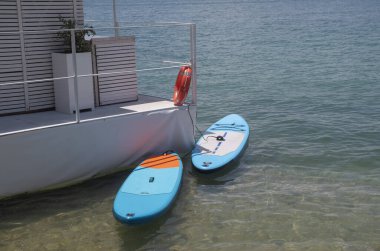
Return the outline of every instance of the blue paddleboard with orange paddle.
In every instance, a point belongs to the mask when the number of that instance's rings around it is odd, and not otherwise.
[[[183,166],[180,157],[175,153],[167,153],[161,155],[148,158],[132,171],[119,190],[114,201],[113,212],[115,218],[122,223],[131,224],[137,224],[146,223],[156,218],[164,213],[174,201],[179,190],[182,180]]]
[[[194,167],[201,172],[209,172],[218,170],[240,156],[248,141],[249,133],[249,126],[245,120],[240,116],[236,114],[231,114],[221,119],[209,127],[196,144],[192,152],[192,162]]]

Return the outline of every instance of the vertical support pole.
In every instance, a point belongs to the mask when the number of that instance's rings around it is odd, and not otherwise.
[[[25,56],[25,43],[23,27],[23,22],[22,11],[21,0],[17,0],[17,5],[18,19],[20,42],[21,55],[22,63],[23,77],[23,81],[27,81],[28,80],[27,75],[26,54]],[[24,83],[24,92],[25,106],[25,110],[28,111],[30,110],[29,100],[28,89],[28,83]]]
[[[196,26],[195,24],[191,24],[190,27],[190,49],[191,57],[192,77],[192,105],[196,105],[197,103],[197,77],[196,58]]]
[[[93,74],[98,74],[97,60],[96,51],[96,38],[92,38],[91,46],[92,48],[92,64]],[[95,105],[96,107],[100,106],[99,87],[99,79],[97,75],[94,75],[93,77],[94,89],[95,101]]]
[[[113,0],[113,18],[114,24],[115,30],[114,28],[115,33],[115,37],[118,37],[119,35],[119,24],[117,20],[116,9],[116,0]]]
[[[73,63],[74,81],[74,87],[75,103],[76,119],[76,123],[79,123],[80,121],[79,107],[78,82],[77,63],[76,51],[75,34],[75,29],[71,29],[71,38],[72,56]]]
[[[73,0],[73,13],[74,11],[73,16],[77,27],[77,1],[75,0]]]

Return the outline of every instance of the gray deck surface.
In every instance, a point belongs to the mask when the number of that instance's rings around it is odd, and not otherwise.
[[[0,136],[6,134],[17,131],[41,127],[50,126],[50,125],[74,122],[76,118],[75,114],[67,114],[54,111],[47,111],[43,112],[32,113],[28,114],[14,115],[0,117]],[[146,112],[163,109],[174,108],[173,102],[166,99],[143,95],[139,95],[139,100],[125,103],[96,107],[94,111],[84,112],[80,113],[80,119],[84,121],[108,116],[127,114],[138,112]]]

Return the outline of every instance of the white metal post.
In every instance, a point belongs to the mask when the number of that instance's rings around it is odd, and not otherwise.
[[[77,26],[77,1],[75,0],[73,0],[73,13],[74,11],[73,15],[76,25],[75,29]]]
[[[78,81],[77,64],[76,51],[75,34],[75,30],[73,29],[71,29],[71,38],[72,56],[73,62],[74,80],[74,87],[75,103],[76,119],[76,123],[79,123],[80,121],[79,107],[78,88]]]
[[[196,58],[196,26],[195,24],[191,24],[190,27],[190,47],[191,57],[192,77],[192,104],[195,105],[197,104],[197,77]]]
[[[119,24],[117,20],[116,9],[116,0],[113,0],[113,18],[115,30],[115,37],[118,37],[119,35]]]
[[[25,44],[23,26],[23,18],[21,8],[21,0],[17,0],[17,1],[18,22],[19,28],[20,43],[22,62],[23,76],[23,80],[27,82],[27,68],[26,63]],[[28,83],[24,83],[24,91],[25,103],[25,107],[26,111],[30,111],[29,98]]]

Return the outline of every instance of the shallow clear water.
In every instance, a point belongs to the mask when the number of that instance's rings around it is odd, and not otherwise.
[[[136,22],[157,21],[191,21],[197,23],[198,47],[198,127],[203,129],[226,114],[238,113],[244,116],[252,128],[249,146],[241,159],[222,173],[205,176],[192,171],[189,158],[184,160],[186,168],[182,190],[172,210],[161,219],[147,226],[132,228],[117,223],[112,217],[112,205],[115,194],[128,172],[89,181],[77,186],[36,195],[0,202],[0,250],[132,250],[136,249],[179,250],[380,250],[380,2],[376,0],[298,1],[294,0],[242,1],[211,0],[207,1],[166,1],[154,2],[146,1],[122,1],[118,14],[123,20]],[[187,60],[187,50],[182,50],[181,43],[185,41],[186,31],[177,31],[165,34],[158,30],[143,33],[136,31],[139,66],[153,66],[160,60]],[[111,6],[102,0],[86,1],[86,19],[110,20]],[[139,76],[141,90],[155,92],[159,89],[164,93],[171,93],[171,84],[153,88],[151,74]],[[155,76],[163,83],[174,81],[176,70]],[[149,36],[158,36],[154,46],[148,40]],[[164,58],[170,51],[174,58]]]

